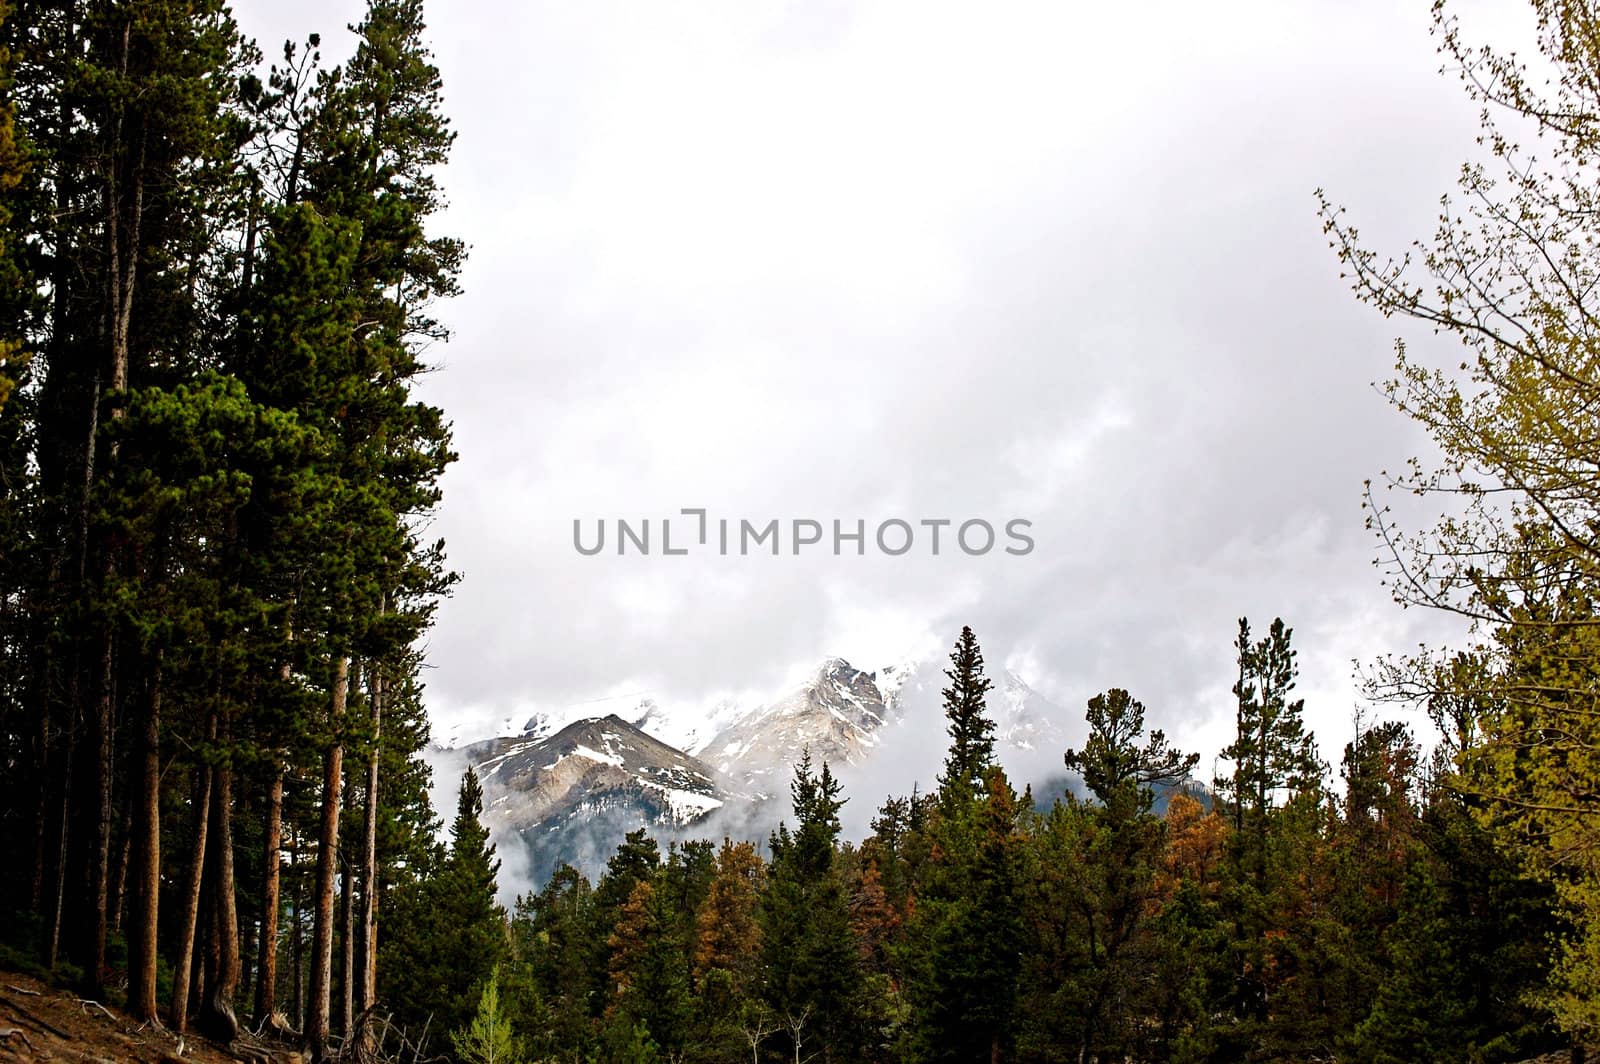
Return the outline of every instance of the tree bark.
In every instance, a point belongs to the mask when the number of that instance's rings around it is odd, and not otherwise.
[[[114,123],[105,204],[108,247],[108,307],[110,354],[110,392],[123,392],[128,386],[131,319],[141,235],[144,182],[144,135],[130,169],[126,192],[118,180],[122,146],[122,115],[118,114]],[[90,897],[91,956],[85,973],[88,990],[95,997],[103,996],[108,925],[109,863],[112,828],[112,792],[114,769],[115,692],[115,627],[103,620],[100,635],[99,678],[94,720],[96,791],[97,802],[93,841],[90,850]],[[120,63],[123,74],[127,72],[132,20],[123,23]],[[117,555],[108,543],[102,563],[102,580],[107,581],[114,573]],[[122,407],[114,406],[110,414],[114,421],[122,418]],[[109,454],[114,461],[117,447],[113,441]]]
[[[340,861],[342,872],[340,883],[340,996],[338,1016],[338,1028],[344,1038],[349,1039],[353,1031],[354,1017],[355,949],[354,861],[347,845]],[[342,814],[351,814],[354,791],[350,780],[343,783]]]
[[[238,1025],[233,1000],[237,992],[240,970],[239,941],[231,822],[232,818],[232,767],[224,760],[215,771],[216,780],[211,796],[209,846],[211,917],[208,926],[210,940],[207,950],[206,992],[200,1008],[200,1030],[218,1042],[231,1042],[238,1034]]]
[[[384,694],[382,673],[375,664],[370,670],[370,694],[372,727],[371,746],[367,762],[367,782],[365,800],[361,935],[362,962],[357,1007],[362,1016],[366,1016],[376,1001],[378,875],[377,850],[377,832],[379,781],[379,758]],[[371,1049],[371,1026],[364,1021],[361,1025],[362,1048]]]
[[[56,831],[52,843],[54,861],[51,888],[51,911],[48,940],[45,952],[45,967],[54,970],[58,959],[65,898],[65,885],[68,874],[68,857],[72,804],[73,765],[76,757],[76,735],[78,723],[76,686],[77,667],[75,662],[69,687],[66,733],[63,752],[60,758],[61,767],[57,811]]]
[[[258,950],[255,999],[255,1017],[258,1025],[269,1021],[276,1008],[276,994],[281,884],[282,819],[285,769],[280,756],[275,754],[274,774],[268,789],[267,812],[263,843],[263,898]],[[252,191],[250,228],[245,259],[245,286],[248,290],[253,258],[255,198]],[[286,659],[279,668],[279,679],[285,683],[291,679],[291,663]],[[293,628],[291,623],[286,626],[285,640],[290,644],[293,640]],[[300,1005],[296,991],[296,1009]]]
[[[279,924],[283,794],[284,790],[284,772],[280,765],[269,786],[267,812],[263,846],[264,858],[263,898],[254,1013],[258,1025],[269,1020],[276,1007],[277,959]]]
[[[310,997],[305,1039],[313,1064],[320,1064],[327,1059],[330,1024],[334,899],[338,843],[343,754],[342,744],[336,737],[325,754],[322,796],[322,813],[316,869],[317,873],[310,980]],[[348,687],[349,659],[341,654],[336,664],[332,686],[330,711],[331,723],[336,735],[344,713]]]
[[[92,843],[89,853],[89,898],[90,954],[85,972],[85,984],[89,997],[103,997],[108,933],[109,867],[112,826],[112,789],[114,769],[115,689],[115,643],[113,626],[104,621],[100,645],[99,675],[93,722],[95,799]],[[111,576],[112,564],[109,553],[104,568],[106,578]]]
[[[207,836],[212,788],[212,769],[203,765],[199,770],[199,782],[194,802],[195,816],[194,850],[185,887],[184,907],[180,914],[178,948],[176,952],[168,1022],[173,1031],[180,1034],[187,1030],[189,992],[207,846]],[[211,735],[215,736],[215,723],[213,719]]]
[[[34,854],[30,898],[32,911],[42,913],[44,909],[44,888],[48,849],[51,783],[55,767],[53,744],[54,737],[51,726],[52,710],[47,693],[48,685],[43,679],[52,668],[50,655],[41,649],[38,677],[39,728],[35,739],[36,747],[35,759],[39,774],[40,785],[34,825]],[[54,584],[57,577],[52,573],[49,583]]]
[[[154,1021],[159,1014],[156,996],[160,878],[160,764],[159,737],[162,675],[160,657],[152,665],[140,751],[139,774],[130,839],[137,842],[130,855],[134,904],[128,930],[129,968],[128,1011],[140,1022]]]
[[[292,912],[292,935],[291,948],[293,971],[294,1026],[303,1031],[306,1017],[305,998],[304,944],[302,923],[303,909],[303,886],[301,877],[298,873],[300,848],[303,840],[297,828],[290,853],[291,870],[295,872],[293,896],[291,900]]]
[[[124,830],[120,837],[110,879],[109,912],[108,916],[111,932],[120,933],[125,930],[125,915],[127,903],[128,879],[132,857],[132,847],[133,839],[131,830]],[[135,798],[124,792],[119,803],[118,822],[132,826],[132,805]]]

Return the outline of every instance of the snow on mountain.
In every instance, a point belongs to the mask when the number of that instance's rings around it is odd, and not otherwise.
[[[1007,747],[1024,751],[1049,750],[1066,750],[1066,734],[1062,726],[1066,714],[1061,708],[1034,690],[1013,671],[1007,670],[991,694],[990,709],[996,725],[996,737],[1002,752]]]
[[[519,830],[548,818],[552,811],[602,789],[638,791],[642,802],[655,805],[654,816],[681,826],[722,803],[723,797],[710,771],[696,759],[648,735],[614,714],[580,720],[543,739],[525,736],[484,741],[466,748],[467,757],[475,764],[486,790],[494,792],[487,809],[508,826]]]
[[[503,846],[519,840],[525,846],[536,884],[562,862],[572,863],[592,872],[627,831],[642,827],[657,835],[674,836],[723,806],[730,796],[701,761],[647,734],[617,714],[576,720],[549,736],[522,735],[484,741],[465,748],[466,757],[475,765],[485,790],[484,822]]]
[[[574,723],[592,718],[614,715],[674,748],[696,754],[718,733],[749,708],[750,702],[726,697],[707,706],[699,703],[668,703],[645,691],[633,690],[553,708],[542,708],[533,712],[520,727],[520,738],[545,739]],[[460,736],[451,734],[444,746],[460,745]],[[513,732],[509,717],[501,733]]]
[[[536,886],[563,860],[595,874],[626,832],[643,826],[662,841],[694,835],[716,813],[715,830],[759,839],[783,813],[793,767],[808,748],[814,761],[851,773],[859,784],[881,788],[932,782],[944,741],[940,694],[945,681],[942,659],[907,659],[868,673],[837,657],[824,660],[802,683],[772,698],[723,698],[708,706],[665,702],[636,690],[532,714],[519,734],[472,744],[461,751],[477,766],[486,794],[485,821],[504,846],[523,843]],[[1066,745],[1065,713],[1009,669],[998,677],[989,698],[1000,760],[1025,772],[1056,762]]]
[[[748,711],[747,703],[733,698],[723,698],[708,708],[681,705],[668,708],[648,698],[641,706],[645,711],[636,722],[640,729],[668,744],[698,756],[721,731]]]
[[[524,723],[521,730],[524,737],[539,739],[545,738],[576,722],[612,715],[634,724],[655,704],[642,690],[607,695],[564,706],[536,710]]]
[[[784,794],[794,765],[808,748],[816,763],[860,764],[880,741],[877,732],[891,716],[874,674],[857,669],[841,658],[829,658],[803,684],[776,701],[747,710],[713,738],[700,752],[705,761],[737,788],[760,799]]]
[[[917,700],[928,688],[930,671],[935,679],[942,678],[936,670],[928,670],[926,661],[916,658],[908,658],[877,670],[875,678],[880,693],[891,718],[897,718],[903,715],[903,709],[908,699]],[[933,692],[937,696],[937,684]]]

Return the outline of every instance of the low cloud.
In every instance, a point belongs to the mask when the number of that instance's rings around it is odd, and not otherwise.
[[[791,670],[839,653],[862,666],[948,642],[971,623],[995,660],[1024,655],[1030,683],[1077,718],[1086,697],[1126,685],[1177,742],[1211,760],[1227,739],[1234,620],[1283,617],[1296,627],[1309,715],[1331,760],[1358,699],[1352,664],[1440,632],[1387,602],[1359,510],[1361,482],[1423,447],[1419,434],[1369,387],[1389,372],[1394,327],[1352,303],[1314,217],[1313,188],[1353,205],[1375,246],[1396,248],[1426,232],[1475,130],[1474,110],[1436,70],[1425,6],[1258,1],[1145,9],[1028,4],[982,13],[900,2],[854,9],[724,1],[692,9],[618,4],[433,5],[430,28],[459,142],[443,180],[453,202],[442,228],[472,243],[466,295],[439,309],[456,330],[425,390],[453,418],[459,453],[436,526],[465,578],[430,635],[429,707],[440,735],[466,739],[518,727],[532,713],[627,689],[709,706],[718,692],[768,688]],[[582,557],[570,544],[574,518],[638,519],[688,506],[759,518],[1029,517],[1038,546],[1028,557]],[[239,18],[265,42],[320,29],[331,55],[359,3],[245,0]],[[892,741],[869,780],[851,781],[854,823],[877,793],[937,771],[942,733],[928,724]],[[438,772],[445,816],[454,794]]]

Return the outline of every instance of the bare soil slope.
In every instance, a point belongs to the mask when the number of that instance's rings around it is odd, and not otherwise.
[[[252,1039],[240,1039],[227,1048],[190,1034],[180,1039],[163,1028],[143,1028],[119,1010],[83,1000],[72,992],[56,989],[26,975],[0,970],[0,1064],[23,1062],[79,1062],[86,1064],[240,1064],[300,1064],[301,1054],[282,1047],[272,1047]]]

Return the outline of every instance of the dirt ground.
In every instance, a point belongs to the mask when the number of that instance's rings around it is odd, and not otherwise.
[[[55,989],[25,975],[0,970],[0,1064],[19,1062],[82,1062],[89,1064],[178,1064],[238,1064],[242,1060],[258,1064],[299,1064],[301,1055],[281,1049],[271,1050],[239,1041],[231,1050],[190,1034],[179,1038],[165,1029],[142,1028],[119,1010],[84,1001],[72,992]]]

